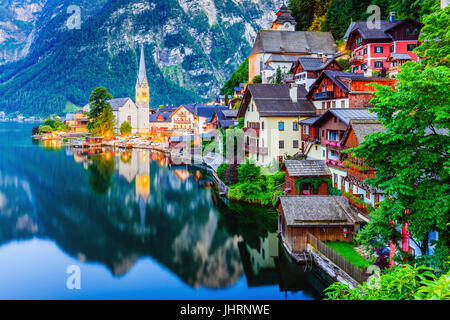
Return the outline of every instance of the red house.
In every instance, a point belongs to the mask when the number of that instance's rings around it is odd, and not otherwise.
[[[311,160],[287,160],[283,162],[281,170],[285,171],[286,191],[287,195],[329,195],[329,186],[331,183],[331,173],[325,161]]]
[[[347,40],[346,49],[352,51],[352,58],[349,60],[352,65],[352,71],[361,73],[369,69],[381,71],[389,69],[390,65],[386,60],[391,53],[408,54],[414,62],[418,60],[416,54],[412,52],[418,45],[418,40],[420,31],[423,26],[421,23],[412,19],[399,20],[395,21],[395,12],[390,12],[390,20],[373,21],[361,21],[354,23]]]

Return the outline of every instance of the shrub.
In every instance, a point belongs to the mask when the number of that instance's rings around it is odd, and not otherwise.
[[[254,77],[252,81],[253,84],[258,84],[262,83],[262,77],[259,75],[258,75]]]
[[[228,167],[229,166],[225,163],[223,163],[218,167],[217,171],[217,175],[219,178],[221,180],[225,182],[225,178],[224,175]]]
[[[130,123],[126,121],[122,123],[120,127],[120,132],[122,136],[129,135],[132,133],[132,128]]]
[[[251,164],[247,159],[247,162],[238,168],[238,172],[239,182],[244,182],[242,183],[249,182],[254,183],[259,179],[261,171],[261,168],[256,166],[257,165]]]
[[[44,125],[39,127],[39,132],[42,133],[52,132],[53,131],[52,127],[47,125]]]

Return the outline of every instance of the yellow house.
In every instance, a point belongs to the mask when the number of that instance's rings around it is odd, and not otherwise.
[[[238,118],[244,118],[244,127],[245,149],[247,157],[256,161],[257,165],[268,166],[275,162],[281,162],[284,156],[293,156],[301,152],[301,134],[299,122],[310,117],[314,117],[316,113],[314,105],[306,99],[306,92],[305,88],[294,84],[290,86],[286,84],[249,84],[244,94],[243,100],[238,113]]]

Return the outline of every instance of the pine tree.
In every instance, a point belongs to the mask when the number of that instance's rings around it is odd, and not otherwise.
[[[276,84],[283,84],[283,75],[280,67],[278,67],[276,73],[275,85]]]

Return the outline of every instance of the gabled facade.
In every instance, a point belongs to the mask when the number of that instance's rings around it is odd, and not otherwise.
[[[331,173],[325,161],[315,160],[287,160],[282,163],[281,171],[285,171],[285,187],[286,195],[302,195],[306,196],[315,195],[329,195],[329,182],[331,182]]]
[[[265,84],[249,84],[244,94],[243,100],[238,113],[238,118],[244,118],[245,127],[244,128],[246,153],[247,157],[254,159],[258,165],[266,166],[276,162],[282,162],[285,156],[293,156],[301,152],[299,121],[315,115],[315,110],[313,106],[306,98],[306,90],[295,85],[291,87],[287,85]]]
[[[337,62],[335,58],[329,58],[325,57],[321,58],[304,57],[300,57],[292,66],[290,70],[294,76],[295,83],[299,85],[303,85],[308,92],[311,86],[316,80],[319,76],[324,70],[343,71],[342,66]]]
[[[195,128],[195,105],[182,105],[175,110],[171,115],[172,123],[172,129],[174,130],[189,131],[193,133]]]
[[[381,77],[367,77],[358,73],[349,73],[336,71],[324,70],[320,75],[318,79],[314,82],[309,91],[307,97],[313,101],[318,114],[321,114],[327,110],[335,108],[358,108],[369,107],[369,102],[374,96],[375,87],[368,85],[373,83],[382,85],[391,86],[392,89],[395,89],[395,80]]]
[[[111,106],[112,112],[115,117],[115,123],[116,125],[115,130],[115,134],[120,134],[120,127],[124,122],[128,122],[131,125],[133,134],[139,133],[138,120],[138,108],[131,98],[118,98],[110,100],[109,102]]]
[[[349,60],[352,65],[352,72],[364,73],[368,70],[376,70],[380,71],[389,69],[389,64],[386,60],[390,53],[405,54],[410,56],[413,61],[417,61],[419,59],[413,51],[418,45],[418,39],[423,24],[412,19],[408,19],[396,21],[394,12],[391,12],[390,20],[384,21],[379,21],[379,27],[370,28],[370,24],[375,22],[365,21],[360,21],[355,23],[349,35],[345,49],[352,51],[352,58]]]

